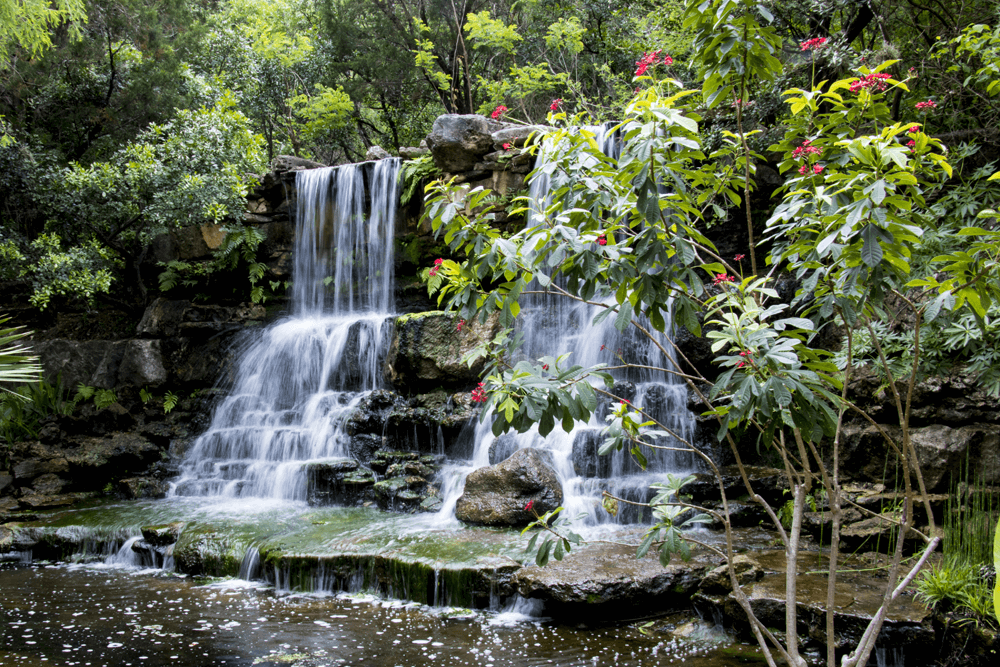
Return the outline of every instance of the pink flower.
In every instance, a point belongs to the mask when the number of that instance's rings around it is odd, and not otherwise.
[[[597,242],[599,245],[604,246],[607,244],[607,240],[606,236],[602,234],[598,237]]]
[[[804,140],[801,146],[795,148],[792,153],[792,158],[797,158],[811,154],[815,154],[818,155],[822,153],[822,149],[811,145],[811,140]]]
[[[498,105],[494,110],[491,115],[492,119],[496,120],[500,118],[504,113],[508,111],[507,107],[503,105]]]
[[[533,507],[535,502],[534,500],[530,500],[525,506],[524,510],[527,511],[531,511]]]
[[[801,47],[802,51],[807,51],[813,49],[819,49],[823,47],[827,42],[827,38],[817,37],[805,41],[801,43]]]
[[[803,164],[799,169],[798,172],[800,175],[804,175],[808,172],[809,168],[807,164]]]
[[[665,55],[661,61],[658,56],[662,52],[662,48],[655,51],[644,53],[643,57],[635,63],[636,67],[635,74],[637,77],[645,75],[649,67],[654,66],[660,62],[667,66],[673,65],[673,60],[669,55]]]
[[[713,285],[719,285],[725,283],[730,283],[735,282],[736,279],[735,276],[724,274],[726,273],[721,273],[716,275],[713,281]]]
[[[745,257],[745,255],[743,254],[738,254],[734,257],[734,261],[738,261],[736,262],[742,261]]]
[[[465,324],[465,320],[460,320],[457,324],[457,331],[460,332],[462,331],[463,327]]]
[[[856,93],[865,88],[871,88],[877,91],[884,91],[888,85],[886,81],[892,77],[886,73],[875,73],[873,74],[864,75],[850,84],[850,92]]]
[[[911,140],[907,142],[907,146],[912,147],[910,148],[915,147],[916,143],[915,140]]]
[[[741,368],[745,366],[746,365],[744,361],[739,361],[736,367],[739,368]]]
[[[477,387],[471,393],[471,398],[473,402],[481,403],[487,401],[487,396],[484,387],[483,383],[479,383]]]
[[[920,129],[919,125],[914,125],[907,129],[908,133],[915,133],[920,131]]]
[[[819,174],[824,170],[823,166],[817,164],[813,166],[813,173],[815,174]]]
[[[558,111],[563,102],[562,98],[557,98],[551,102],[549,109],[554,112]]]
[[[511,144],[509,143],[503,143],[503,145],[502,146],[505,151],[511,149]]]
[[[934,109],[937,108],[937,104],[932,100],[927,100],[929,101],[919,102],[915,105],[916,109],[921,111]]]

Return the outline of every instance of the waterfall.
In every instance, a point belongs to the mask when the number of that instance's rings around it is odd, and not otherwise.
[[[563,505],[569,518],[585,513],[587,524],[642,522],[650,519],[648,510],[623,503],[616,518],[607,513],[599,506],[602,490],[635,502],[646,502],[652,495],[648,486],[670,474],[697,470],[692,452],[647,449],[648,467],[644,472],[627,451],[598,456],[606,416],[614,406],[610,399],[603,399],[587,424],[578,422],[571,433],[565,433],[559,425],[544,438],[534,428],[522,434],[511,432],[495,438],[489,421],[477,425],[472,465],[453,468],[442,489],[444,497],[441,516],[454,515],[454,505],[464,486],[464,476],[476,468],[498,463],[520,448],[531,447],[550,451],[564,492]],[[518,325],[525,338],[521,353],[528,359],[571,353],[566,363],[590,366],[601,363],[614,367],[626,363],[648,367],[673,369],[673,350],[666,335],[655,342],[635,333],[632,327],[622,334],[614,328],[612,316],[597,325],[591,323],[602,307],[582,303],[552,294],[535,294],[524,297]],[[672,376],[642,368],[614,371],[615,385],[610,392],[642,409],[682,439],[692,443],[696,421],[687,406],[687,386]],[[551,172],[554,147],[542,144],[530,186],[530,214],[534,220],[543,219],[556,178]],[[621,141],[606,125],[587,128],[604,154],[616,160],[621,151]],[[663,438],[655,444],[683,448],[674,438]],[[537,283],[527,289],[541,290]],[[673,325],[668,320],[666,330],[670,331]],[[606,303],[615,303],[610,294]],[[604,389],[602,381],[594,386]]]
[[[344,422],[365,395],[383,384],[382,364],[391,339],[393,300],[393,236],[398,195],[397,178],[401,161],[396,158],[367,163],[301,171],[296,174],[296,233],[291,315],[270,326],[240,352],[232,391],[215,410],[209,429],[195,441],[170,492],[175,495],[278,498],[306,500],[305,462],[350,455]],[[366,206],[366,179],[371,202]]]

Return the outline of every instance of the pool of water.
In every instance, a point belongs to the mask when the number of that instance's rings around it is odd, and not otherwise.
[[[699,667],[724,667],[747,664],[756,653],[709,631],[679,639],[668,630],[689,619],[660,619],[651,627],[642,627],[647,621],[623,625],[608,623],[592,626],[563,624],[524,614],[528,608],[503,612],[476,612],[464,609],[427,606],[368,595],[280,595],[272,589],[240,580],[199,580],[159,571],[116,568],[101,564],[79,565],[37,563],[30,565],[9,563],[0,565],[0,664],[14,666],[150,667],[157,665],[212,666],[289,665],[300,667],[355,665],[395,666],[450,665],[491,667],[541,665],[654,665],[681,664]]]

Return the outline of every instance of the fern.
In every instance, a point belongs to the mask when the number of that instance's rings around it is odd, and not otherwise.
[[[440,173],[434,164],[430,153],[405,162],[399,172],[399,180],[401,187],[401,193],[400,200],[402,205],[407,205],[416,193],[418,188],[427,179]]]

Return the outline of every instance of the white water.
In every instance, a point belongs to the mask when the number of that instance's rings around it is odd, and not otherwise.
[[[393,304],[393,236],[398,195],[397,180],[400,159],[386,159],[375,163],[369,186],[371,205],[366,208],[364,164],[302,171],[297,174],[296,237],[291,316],[269,327],[240,353],[233,390],[215,410],[210,428],[194,442],[171,493],[178,495],[274,498],[305,501],[307,488],[303,462],[350,455],[344,422],[365,395],[383,384],[382,364],[391,336]]]
[[[668,473],[682,473],[698,469],[692,453],[645,449],[649,464],[645,472],[628,452],[622,451],[603,456],[597,454],[603,440],[601,433],[614,400],[605,397],[587,424],[578,423],[570,434],[558,425],[549,435],[542,437],[535,428],[523,434],[510,433],[494,438],[489,420],[477,425],[472,465],[456,465],[446,470],[442,492],[444,503],[439,515],[442,524],[454,521],[454,509],[469,471],[501,461],[519,448],[532,447],[550,452],[564,493],[563,504],[567,518],[586,514],[585,525],[649,521],[637,507],[622,503],[618,517],[611,517],[600,505],[602,491],[635,502],[646,502],[651,496],[649,485],[665,478]],[[570,353],[566,363],[585,367],[603,363],[611,367],[627,363],[657,368],[675,369],[671,345],[664,335],[655,342],[635,333],[635,328],[620,334],[614,327],[612,316],[595,326],[591,321],[603,309],[551,294],[530,295],[523,300],[519,327],[524,336],[523,357],[530,360]],[[661,372],[633,368],[613,373],[617,384],[608,391],[646,412],[681,439],[665,438],[656,441],[657,445],[686,448],[682,441],[692,442],[695,431],[694,415],[688,410],[686,385]],[[542,145],[530,187],[532,222],[543,223],[550,200],[551,174],[553,147]],[[588,127],[603,153],[617,160],[622,144],[603,127]],[[604,389],[603,382],[594,382],[596,388]],[[527,289],[540,289],[537,282]],[[609,294],[605,303],[615,302]]]

